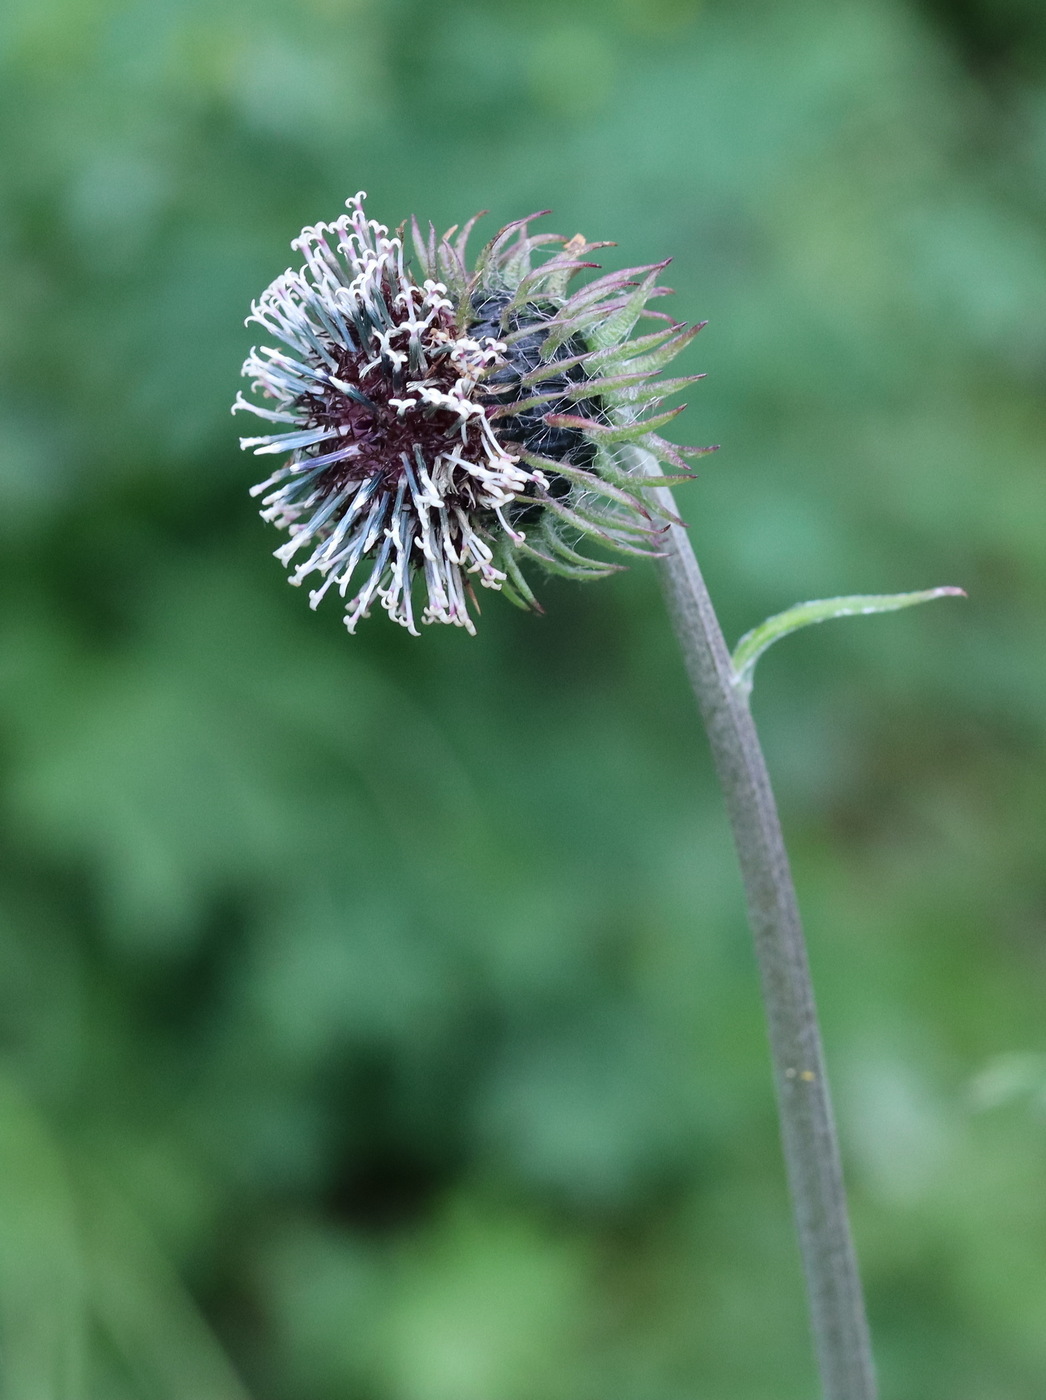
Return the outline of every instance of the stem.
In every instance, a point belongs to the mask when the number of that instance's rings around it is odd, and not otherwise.
[[[710,743],[715,769],[724,794],[739,859],[762,984],[786,1167],[804,1269],[824,1400],[875,1400],[876,1386],[861,1285],[850,1230],[839,1152],[808,961],[795,892],[772,789],[744,687],[738,685],[720,626],[685,528],[674,524],[666,530],[660,567],[665,594]],[[660,467],[646,452],[633,448],[637,471],[658,476]],[[650,487],[650,493],[664,507],[674,512],[673,496],[665,487]]]

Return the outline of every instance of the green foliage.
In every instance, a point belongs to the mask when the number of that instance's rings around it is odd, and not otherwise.
[[[756,663],[770,645],[796,631],[828,620],[866,616],[895,611],[947,596],[965,596],[962,590],[950,585],[939,588],[906,593],[879,595],[855,595],[800,603],[767,619],[741,637],[731,656],[735,686],[743,687],[746,696],[751,693]]]
[[[971,602],[866,628],[811,629],[780,651],[757,697],[811,938],[886,1400],[1037,1400],[1046,1385],[1041,1091],[1043,886],[1046,509],[1041,488],[1046,27],[1033,2],[583,0],[453,1],[8,0],[0,12],[0,537],[0,714],[5,830],[0,895],[0,1392],[14,1400],[768,1400],[808,1398],[813,1386],[751,955],[725,822],[649,564],[593,585],[542,584],[542,619],[486,607],[480,636],[403,636],[379,619],[355,640],[288,588],[253,508],[228,409],[249,339],[241,320],[302,224],[333,216],[360,186],[390,224],[415,211],[440,227],[489,206],[488,228],[551,204],[559,231],[616,239],[607,267],[673,257],[674,314],[712,322],[680,362],[711,377],[691,394],[681,439],[725,446],[678,495],[731,636],[798,597],[888,592],[912,578],[960,580]]]

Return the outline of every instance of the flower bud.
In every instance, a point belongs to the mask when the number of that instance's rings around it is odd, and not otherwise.
[[[465,250],[474,221],[439,238],[412,225],[413,259],[408,259],[403,235],[367,218],[360,193],[337,222],[306,228],[293,243],[305,264],[278,277],[253,306],[251,315],[279,344],[252,349],[243,367],[253,398],[238,395],[233,411],[248,410],[279,429],[240,443],[260,456],[290,454],[251,494],[261,497],[262,516],[289,536],[276,552],[295,585],[312,578],[312,607],[334,586],[344,600],[349,631],[379,602],[393,619],[417,636],[417,621],[452,623],[474,632],[475,584],[500,591],[522,606],[538,607],[522,569],[527,560],[576,579],[602,576],[620,567],[580,552],[587,539],[620,553],[654,554],[666,520],[630,467],[626,445],[635,443],[674,467],[705,449],[675,447],[656,432],[681,409],[654,413],[664,396],[693,381],[652,378],[698,332],[646,307],[667,290],[656,282],[664,264],[612,273],[567,291],[576,273],[599,265],[584,260],[599,244],[530,232],[534,215],[503,228],[469,268]],[[649,334],[630,338],[641,316],[660,322]],[[533,266],[539,249],[556,249]]]

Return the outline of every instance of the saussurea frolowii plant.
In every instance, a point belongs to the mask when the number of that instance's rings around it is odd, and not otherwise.
[[[530,564],[577,579],[600,577],[622,566],[584,553],[593,544],[615,553],[654,556],[705,726],[737,846],[760,970],[784,1147],[825,1400],[874,1400],[875,1381],[805,944],[777,811],[749,706],[754,666],[767,645],[801,627],[828,619],[893,610],[962,590],[942,588],[907,594],[846,597],[797,605],[746,634],[731,657],[669,487],[687,476],[684,459],[714,450],[671,445],[658,431],[682,409],[661,410],[661,401],[701,376],[656,377],[699,331],[648,307],[668,290],[656,280],[665,264],[625,269],[570,286],[600,244],[530,231],[537,214],[505,226],[470,264],[466,246],[475,220],[440,237],[412,221],[410,242],[367,216],[359,193],[338,221],[304,229],[294,243],[305,264],[278,277],[252,307],[251,318],[280,343],[253,349],[243,367],[253,398],[238,394],[234,409],[253,413],[278,430],[240,440],[244,448],[285,459],[251,494],[262,496],[262,516],[289,536],[276,552],[296,585],[314,576],[313,607],[336,586],[350,632],[378,604],[415,635],[418,622],[443,622],[475,631],[476,582],[527,608],[539,606],[523,569]],[[654,323],[645,334],[633,335],[641,318]]]
[[[672,509],[653,501],[618,450],[624,442],[641,445],[657,458],[682,467],[682,452],[655,432],[679,410],[642,417],[644,408],[690,380],[651,383],[652,376],[697,333],[664,316],[652,335],[629,339],[650,298],[666,292],[655,283],[662,265],[609,274],[568,297],[567,283],[597,244],[530,233],[527,218],[504,228],[469,269],[464,258],[472,222],[455,238],[413,228],[414,272],[401,239],[367,217],[359,194],[339,221],[306,229],[294,242],[306,264],[277,278],[253,306],[251,318],[284,344],[253,349],[243,368],[261,402],[238,396],[236,405],[282,428],[241,442],[259,454],[291,454],[253,493],[263,496],[263,517],[289,532],[276,557],[293,568],[292,583],[319,576],[310,599],[314,607],[333,584],[347,601],[345,620],[350,632],[378,600],[395,621],[416,632],[415,582],[423,598],[419,621],[453,623],[474,632],[474,582],[535,607],[522,567],[528,560],[575,578],[597,577],[621,567],[581,555],[577,539],[587,535],[622,553],[654,553]],[[551,243],[561,250],[532,270],[532,253]]]

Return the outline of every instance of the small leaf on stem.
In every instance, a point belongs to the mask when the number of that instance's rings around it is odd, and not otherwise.
[[[801,628],[835,618],[870,615],[898,610],[946,596],[967,596],[962,588],[946,586],[928,590],[886,595],[854,595],[801,603],[766,620],[741,638],[731,657],[734,675],[734,685],[747,696],[751,692],[756,662],[766,649],[777,640]]]

